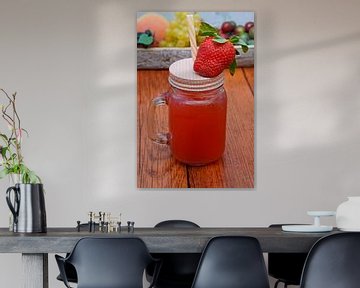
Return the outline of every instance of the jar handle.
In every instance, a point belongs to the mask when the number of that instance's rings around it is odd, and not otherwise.
[[[153,99],[152,100],[149,106],[148,111],[147,125],[148,135],[149,138],[156,143],[163,144],[169,144],[170,134],[167,132],[160,132],[156,131],[155,122],[155,111],[158,106],[161,106],[169,104],[168,103],[169,92],[166,92],[161,94],[157,97]]]

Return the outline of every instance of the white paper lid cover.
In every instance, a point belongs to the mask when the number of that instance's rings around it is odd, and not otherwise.
[[[169,82],[172,86],[182,90],[191,91],[203,91],[215,89],[223,85],[224,81],[224,74],[222,73],[216,77],[210,78],[203,77],[194,72],[193,67],[193,63],[194,63],[192,58],[185,58],[177,61],[170,65],[169,70]]]

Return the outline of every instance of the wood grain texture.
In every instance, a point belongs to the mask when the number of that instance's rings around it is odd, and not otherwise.
[[[328,233],[295,233],[283,232],[280,227],[266,228],[268,227],[259,227],[255,228],[249,227],[207,228],[139,228],[135,227],[135,231],[129,233],[125,228],[121,233],[117,232],[106,233],[82,231],[77,233],[76,228],[49,228],[47,233],[31,234],[23,236],[12,233],[3,228],[0,229],[0,253],[23,253],[23,260],[30,263],[35,259],[37,270],[41,270],[46,262],[43,257],[45,253],[63,253],[70,252],[78,240],[84,237],[139,237],[144,241],[151,253],[201,253],[209,239],[216,236],[227,235],[233,235],[252,236],[259,240],[263,252],[295,252],[293,253],[307,252],[318,239],[326,235],[338,233],[338,229]],[[29,269],[26,273],[31,272]]]
[[[31,254],[23,253],[22,258],[23,288],[48,288],[48,254]]]
[[[253,94],[254,96],[254,69],[252,68],[244,68],[242,69],[245,74],[245,77],[248,83],[250,88],[251,88]]]
[[[238,68],[233,78],[227,71],[225,77],[225,87],[228,99],[227,132],[226,147],[222,159],[209,165],[198,167],[192,167],[181,163],[174,159],[168,146],[157,144],[147,138],[147,114],[148,106],[152,98],[169,89],[167,70],[138,70],[138,150],[137,183],[139,188],[254,188],[254,96],[250,83],[254,68],[246,68],[246,73],[242,68]],[[163,131],[167,129],[167,112],[165,107],[157,112],[156,123],[157,127],[163,127]],[[249,73],[249,77],[244,76]]]
[[[144,71],[138,72],[138,160],[138,171],[137,175],[138,187],[155,188],[187,188],[186,166],[181,165],[172,157],[168,146],[155,143],[148,138],[147,119],[149,106],[152,98],[153,98],[168,90],[168,84],[167,80],[168,72],[164,70],[155,72]],[[155,127],[163,127],[163,131],[167,129],[167,111],[159,111],[156,115]]]
[[[200,188],[254,188],[254,182],[254,119],[253,115],[254,111],[254,97],[240,68],[232,78],[227,72],[225,84],[225,88],[228,96],[228,103],[226,147],[223,158],[212,164],[200,167],[188,167],[189,171],[189,187]]]

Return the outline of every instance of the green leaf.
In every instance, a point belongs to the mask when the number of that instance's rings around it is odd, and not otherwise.
[[[223,44],[224,43],[228,42],[228,40],[224,38],[222,38],[222,37],[217,35],[213,40],[215,42]]]
[[[24,133],[25,131],[25,133],[28,138],[29,134],[28,131],[26,129],[22,128],[21,129]]]
[[[242,39],[241,38],[237,36],[234,36],[230,38],[229,41],[234,44],[240,45],[243,52],[246,53],[247,53],[247,52],[249,48],[248,44]]]
[[[230,65],[229,68],[230,74],[233,76],[235,73],[237,65],[235,57],[234,59]]]
[[[6,152],[8,151],[8,147],[1,147],[1,156],[4,158],[6,158]]]
[[[11,160],[13,160],[17,159],[17,154],[15,153],[13,153],[10,157]]]
[[[243,52],[245,53],[247,52],[249,48],[247,44],[244,40],[240,39],[239,38],[238,44],[240,44]]]
[[[29,170],[27,174],[29,179],[30,183],[36,183],[37,178],[34,172]]]
[[[232,43],[235,44],[239,42],[240,38],[237,36],[233,36],[228,40]]]
[[[216,28],[205,22],[201,22],[200,28],[199,31],[199,35],[202,36],[214,36],[214,37],[218,35],[218,30]]]
[[[242,39],[239,39],[238,44],[242,45],[246,45],[247,47],[247,43]]]
[[[4,169],[0,171],[0,179],[1,179],[8,175],[9,173],[8,169],[4,168]]]
[[[38,177],[34,171],[30,170],[27,166],[22,163],[20,164],[19,164],[17,168],[18,168],[17,174],[21,174],[21,177],[22,183],[28,183],[32,184],[41,183],[41,181],[40,177]]]
[[[4,134],[0,133],[0,137],[2,138],[4,142],[8,142],[8,137]]]
[[[142,34],[141,34],[137,42],[139,44],[146,45],[144,46],[149,46],[153,43],[154,39],[154,37],[144,33]]]
[[[29,178],[27,174],[28,173],[23,173],[21,179],[22,183],[26,184],[30,183]]]
[[[245,44],[246,45],[241,44],[242,51],[245,53],[247,53],[248,49],[249,49],[247,45]]]
[[[217,35],[215,33],[211,32],[202,32],[200,33],[199,31],[199,35],[202,36],[207,36],[214,37]]]
[[[19,170],[21,174],[26,173],[30,170],[25,166],[25,165],[21,163],[20,165],[19,163]]]

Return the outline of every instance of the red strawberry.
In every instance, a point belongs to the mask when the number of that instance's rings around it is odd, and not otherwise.
[[[196,59],[194,63],[194,71],[200,75],[204,77],[216,77],[232,64],[235,58],[235,49],[232,43],[224,39],[220,42],[224,43],[217,42],[214,37],[207,37],[203,43],[199,46]]]

